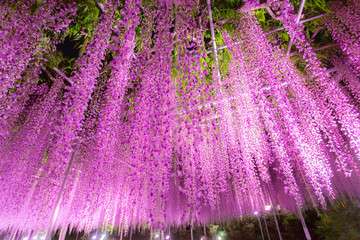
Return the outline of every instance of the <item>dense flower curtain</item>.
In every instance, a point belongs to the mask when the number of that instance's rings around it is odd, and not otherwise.
[[[360,120],[359,115],[360,24],[357,0],[345,4],[334,2],[330,6],[333,12],[324,17],[323,22],[338,45],[340,55],[330,57],[337,74],[331,73],[325,68],[306,37],[304,24],[296,20],[297,15],[289,1],[271,1],[267,4],[279,18],[306,64],[302,73],[286,53],[267,37],[251,11],[246,11],[231,18],[235,31],[218,30],[230,56],[226,73],[214,65],[208,65],[204,59],[214,58],[214,52],[209,50],[201,32],[209,31],[209,13],[203,3],[195,0],[153,1],[130,0],[123,3],[112,1],[100,2],[101,14],[90,33],[69,77],[57,68],[50,68],[46,63],[69,26],[76,21],[76,6],[62,1],[42,1],[34,12],[34,5],[24,1],[24,5],[11,1],[0,1],[0,81],[0,229],[14,231],[48,231],[71,228],[88,231],[101,226],[115,226],[125,230],[138,226],[164,230],[168,225],[203,224],[226,220],[260,211],[266,205],[279,205],[282,209],[292,211],[307,204],[326,208],[327,202],[344,194],[359,197]],[[245,1],[243,8],[252,9],[260,6],[257,1]]]

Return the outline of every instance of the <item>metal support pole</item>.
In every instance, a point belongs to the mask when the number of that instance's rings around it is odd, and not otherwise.
[[[220,111],[222,116],[224,120],[224,124],[226,125],[225,131],[228,131],[228,135],[230,136],[228,143],[230,145],[235,143],[236,141],[233,136],[235,136],[234,127],[233,129],[232,123],[232,119],[230,107],[230,103],[228,101],[222,101],[223,99],[224,100],[224,94],[222,88],[221,80],[221,76],[219,66],[219,62],[217,53],[217,49],[215,37],[214,27],[212,14],[211,7],[211,0],[207,0],[208,11],[209,15],[209,21],[210,27],[213,46],[214,57],[215,61],[215,67],[217,78],[219,97],[222,103],[220,107]]]
[[[311,240],[311,237],[306,224],[304,218],[302,214],[302,212],[299,206],[297,204],[297,209],[302,225],[305,235],[307,240]]]
[[[325,14],[321,14],[310,18],[299,21],[299,23],[303,23],[308,22],[314,20],[318,18],[320,18],[327,15],[326,12]],[[265,31],[264,34],[266,35],[282,30],[286,28],[283,26],[272,30]]]
[[[205,239],[207,237],[206,230],[206,226],[204,222],[204,233]]]
[[[11,236],[11,240],[15,240],[16,238],[16,236],[18,232],[18,230],[14,231],[14,232]]]
[[[279,237],[280,240],[282,240],[282,238],[280,230],[277,219],[275,212],[275,208],[273,206],[272,208],[274,217],[278,233]]]
[[[213,46],[214,57],[215,61],[215,65],[218,77],[219,90],[221,91],[221,77],[219,69],[219,64],[217,52],[217,47],[215,37],[214,27],[212,14],[211,7],[211,0],[207,0],[208,11],[209,17],[209,21],[211,34]]]
[[[305,0],[302,0],[300,6],[297,17],[295,22],[297,23],[295,24],[298,24],[300,20],[302,12],[303,12],[304,4],[305,4]],[[293,42],[293,38],[291,38],[289,42],[289,43],[286,55],[289,56]]]
[[[124,227],[122,224],[120,234],[120,240],[124,239],[123,238],[123,231]]]
[[[261,232],[262,238],[262,240],[266,240],[264,238],[264,234],[263,233],[261,221],[259,215],[256,215],[258,219]]]
[[[63,181],[57,196],[55,203],[56,203],[55,206],[52,211],[52,215],[51,221],[45,234],[45,240],[51,240],[51,237],[56,219],[59,211],[62,200],[64,189],[67,182],[69,173],[72,166],[75,154],[78,148],[78,145],[80,144],[77,143],[75,148],[73,152],[71,153],[70,160],[68,164],[65,172]]]
[[[268,229],[266,219],[264,214],[263,216],[265,224],[265,226],[267,234],[269,240],[271,240],[270,235]]]
[[[194,240],[193,235],[193,224],[191,222],[191,240]]]
[[[321,14],[310,18],[299,21],[299,23],[303,23],[307,22],[323,17],[327,15],[327,13],[323,14]],[[286,28],[283,26],[272,30],[263,31],[265,35],[269,35],[269,34],[277,32]],[[217,50],[225,49],[229,47],[230,46],[224,45],[223,46],[217,47]],[[211,49],[206,53],[209,54],[213,52],[213,49]],[[240,42],[235,42],[235,44],[240,44]]]

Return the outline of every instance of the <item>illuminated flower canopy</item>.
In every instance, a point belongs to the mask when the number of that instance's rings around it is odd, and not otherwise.
[[[322,20],[331,35],[338,53],[325,57],[332,67],[328,69],[306,35],[307,27],[301,17],[302,7],[296,13],[290,2],[273,0],[261,5],[256,1],[247,1],[224,21],[231,28],[221,27],[221,20],[215,22],[205,2],[194,0],[115,1],[90,2],[98,12],[96,22],[78,17],[87,10],[79,4],[45,0],[35,2],[0,1],[0,148],[0,229],[48,231],[71,228],[88,231],[101,225],[119,226],[127,231],[131,226],[150,226],[155,229],[163,229],[170,225],[209,223],[262,211],[265,205],[280,205],[282,209],[293,211],[305,204],[326,206],[326,201],[344,194],[359,195],[360,123],[359,115],[360,91],[360,38],[359,2],[330,3],[331,13],[322,15]],[[265,9],[282,23],[289,36],[287,47],[281,47],[275,35],[266,36],[258,20],[258,9]],[[66,66],[57,60],[60,42],[72,36],[74,29],[82,34],[80,56]],[[300,55],[301,64],[289,56]],[[290,52],[293,44],[299,52]]]

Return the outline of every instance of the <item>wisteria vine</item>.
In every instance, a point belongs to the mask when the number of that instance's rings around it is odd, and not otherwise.
[[[307,204],[326,208],[327,202],[343,194],[359,197],[360,125],[359,112],[360,96],[359,80],[360,72],[360,14],[350,7],[359,3],[332,3],[333,14],[325,17],[324,24],[338,44],[338,55],[329,59],[337,73],[329,74],[306,37],[304,24],[296,20],[297,15],[289,1],[270,0],[267,4],[281,21],[297,49],[301,52],[306,66],[303,73],[286,54],[269,40],[251,11],[243,11],[232,18],[236,31],[230,32],[222,28],[218,31],[227,47],[224,54],[231,56],[226,71],[220,71],[219,66],[208,64],[216,51],[207,53],[209,42],[204,42],[203,32],[209,32],[209,11],[196,0],[157,0],[153,2],[131,0],[124,3],[109,1],[104,5],[98,2],[101,12],[98,20],[89,32],[72,72],[49,68],[47,64],[70,24],[76,19],[76,6],[59,1],[44,1],[34,13],[32,4],[17,5],[11,0],[0,5],[0,82],[0,193],[0,230],[9,229],[13,232],[47,231],[48,236],[55,229],[61,228],[60,238],[64,238],[68,227],[88,232],[100,226],[118,227],[123,234],[136,227],[165,230],[169,225],[206,224],[251,214],[262,209],[264,205],[280,205],[282,209],[292,211]],[[259,1],[246,1],[243,7],[251,10],[260,7]]]

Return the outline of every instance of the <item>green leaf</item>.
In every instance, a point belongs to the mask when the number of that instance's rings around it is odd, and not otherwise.
[[[30,9],[31,14],[35,14],[33,13],[37,12],[39,6],[35,1],[35,3],[31,5],[29,9]]]
[[[264,23],[266,18],[265,17],[264,12],[262,11],[257,11],[256,10],[255,15],[259,22],[263,22]]]
[[[288,42],[289,40],[289,35],[284,31],[280,31],[279,34],[279,36],[282,40],[282,42]]]

